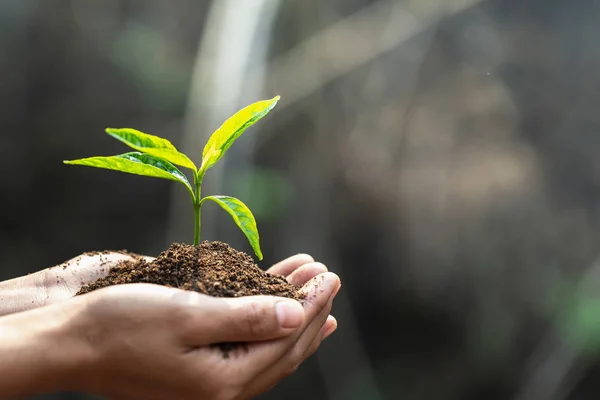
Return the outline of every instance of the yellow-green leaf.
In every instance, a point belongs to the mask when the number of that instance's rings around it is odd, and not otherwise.
[[[248,207],[238,199],[228,196],[208,196],[202,199],[201,204],[206,200],[212,200],[218,204],[231,215],[237,225],[245,235],[259,260],[264,259],[260,248],[258,231],[255,219]]]
[[[222,124],[211,136],[208,141],[203,150],[202,163],[200,171],[204,172],[211,167],[214,166],[236,139],[240,137],[245,130],[254,124],[268,113],[277,103],[281,96],[277,96],[272,99],[255,102],[239,111]]]
[[[133,174],[152,177],[167,179],[179,182],[185,185],[193,198],[193,190],[185,175],[172,164],[166,160],[155,157],[151,155],[138,152],[131,152],[119,155],[106,157],[100,156],[80,159],[76,160],[64,161],[65,164],[87,166],[112,170]]]
[[[136,150],[168,161],[173,164],[189,168],[196,171],[196,166],[186,155],[178,151],[172,143],[166,139],[156,136],[144,133],[134,129],[128,128],[107,128],[106,133]]]

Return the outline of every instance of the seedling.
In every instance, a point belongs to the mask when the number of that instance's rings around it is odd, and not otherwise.
[[[172,180],[183,184],[187,189],[193,204],[195,229],[194,236],[194,245],[198,245],[200,241],[201,223],[201,208],[205,201],[210,200],[218,204],[231,215],[236,224],[245,235],[259,260],[263,258],[259,242],[259,236],[254,216],[246,205],[237,198],[219,195],[201,197],[201,187],[206,171],[217,163],[233,143],[247,129],[267,114],[276,104],[280,97],[256,102],[240,110],[221,125],[211,136],[204,147],[201,164],[199,168],[184,154],[178,151],[168,140],[129,128],[107,128],[106,133],[137,151],[108,157],[100,156],[68,161],[64,161],[65,164],[80,165],[113,170],[139,175]],[[189,180],[175,165],[190,169],[193,173],[193,186]]]

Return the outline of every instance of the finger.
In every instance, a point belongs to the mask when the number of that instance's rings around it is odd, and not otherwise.
[[[302,363],[315,353],[323,341],[333,333],[337,328],[337,320],[331,315],[329,315],[325,323],[321,329],[316,337],[315,337],[305,353],[302,357],[300,364]]]
[[[333,300],[335,296],[335,292],[330,298],[326,305],[319,314],[309,325],[304,331],[294,345],[293,349],[290,351],[278,362],[280,364],[274,369],[280,369],[285,370],[286,368],[294,370],[308,356],[309,349],[311,345],[316,339],[325,326],[330,315]]]
[[[217,343],[236,342],[256,342],[276,339],[290,334],[303,325],[305,314],[301,304],[295,300],[270,296],[251,296],[236,298],[218,298],[187,291],[182,291],[174,297],[176,302],[185,306],[184,318],[181,322],[183,339],[187,345],[194,347]]]
[[[337,330],[338,324],[337,320],[334,316],[330,315],[327,320],[326,323],[323,328],[323,340],[327,339],[331,334]]]
[[[250,357],[246,357],[247,364],[244,368],[253,375],[258,374],[277,362],[289,352],[293,349],[297,341],[303,336],[305,331],[309,330],[308,334],[314,337],[325,321],[329,312],[332,297],[339,287],[340,283],[338,276],[330,271],[319,275],[308,282],[302,289],[306,294],[306,299],[304,304],[305,320],[302,326],[293,334],[283,340],[270,341],[265,343],[253,343],[248,348]],[[315,329],[314,325],[318,325]]]
[[[276,275],[287,276],[300,267],[305,264],[310,263],[315,261],[310,255],[306,254],[297,254],[288,258],[277,263],[267,270],[267,272]]]
[[[276,362],[269,364],[252,383],[252,392],[260,392],[264,387],[269,387],[294,372],[303,361],[316,351],[325,336],[331,334],[337,325],[337,320],[328,314],[331,308],[331,304],[338,289],[334,289],[332,294],[318,316],[314,318],[307,328],[284,356],[279,358]]]
[[[323,264],[318,262],[311,262],[301,266],[290,274],[287,277],[288,282],[294,285],[303,285],[311,279],[320,274],[328,271],[327,267]]]

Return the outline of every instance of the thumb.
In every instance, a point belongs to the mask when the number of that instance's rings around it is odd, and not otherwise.
[[[185,291],[176,296],[175,301],[185,303],[188,308],[184,331],[185,340],[191,342],[188,344],[198,346],[215,343],[232,342],[245,342],[269,340],[280,338],[289,335],[302,325],[305,317],[302,305],[297,301],[289,299],[271,296],[251,296],[236,298],[218,298]]]

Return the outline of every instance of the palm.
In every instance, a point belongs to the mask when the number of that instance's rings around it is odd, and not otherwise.
[[[111,252],[109,253],[97,254],[93,255],[84,254],[67,261],[60,265],[41,271],[45,288],[47,293],[46,303],[49,304],[60,302],[67,300],[74,296],[83,286],[107,275],[110,269],[114,267],[120,262],[124,260],[130,260],[133,258],[125,254]]]

